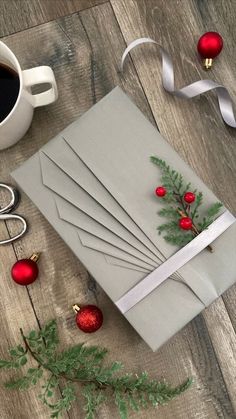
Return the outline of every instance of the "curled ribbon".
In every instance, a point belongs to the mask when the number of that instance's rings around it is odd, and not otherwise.
[[[184,87],[178,90],[175,89],[174,82],[174,77],[173,64],[170,56],[166,50],[159,44],[151,38],[139,38],[136,39],[128,45],[123,54],[121,62],[121,69],[123,72],[124,63],[127,56],[132,49],[139,45],[148,43],[152,43],[158,46],[161,52],[162,58],[162,80],[164,89],[171,94],[178,97],[188,99],[193,98],[199,95],[207,92],[211,90],[215,90],[217,95],[221,115],[225,123],[231,127],[236,128],[236,121],[233,110],[233,103],[230,95],[228,91],[224,86],[217,83],[213,81],[208,79],[204,80],[200,80]]]

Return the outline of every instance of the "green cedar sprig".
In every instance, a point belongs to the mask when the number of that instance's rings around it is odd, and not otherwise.
[[[203,199],[203,194],[195,189],[191,191],[196,195],[194,204],[189,205],[184,202],[183,196],[187,191],[191,190],[191,183],[185,183],[182,175],[173,169],[163,160],[155,156],[151,156],[151,161],[158,166],[162,173],[161,178],[162,186],[166,187],[167,193],[162,199],[166,206],[159,211],[158,214],[170,220],[157,228],[159,234],[165,233],[164,239],[170,243],[182,247],[192,240],[196,235],[200,233],[210,225],[214,221],[223,205],[219,202],[214,203],[206,210],[200,214],[199,209],[202,209]],[[180,228],[178,223],[181,216],[191,217],[193,224],[193,229],[186,231]]]
[[[8,389],[26,390],[43,379],[42,391],[38,398],[51,409],[51,418],[57,418],[66,411],[68,411],[77,398],[84,398],[85,419],[93,419],[96,412],[100,405],[113,398],[118,408],[121,419],[127,419],[129,408],[135,411],[145,408],[150,404],[154,406],[165,404],[188,389],[191,384],[192,380],[188,379],[182,384],[174,388],[164,381],[160,381],[149,378],[146,372],[137,375],[126,373],[121,375],[122,363],[114,362],[110,365],[103,364],[108,350],[95,346],[86,346],[82,343],[60,352],[57,348],[59,342],[56,323],[54,319],[39,331],[33,330],[26,336],[20,328],[23,344],[9,350],[10,360],[0,360],[0,368],[13,369],[18,369],[25,366],[30,358],[35,362],[35,367],[30,367],[22,377],[9,380],[5,385]],[[61,398],[55,402],[56,391],[61,390]],[[81,392],[77,397],[76,385],[80,385]],[[60,385],[64,385],[62,391]]]

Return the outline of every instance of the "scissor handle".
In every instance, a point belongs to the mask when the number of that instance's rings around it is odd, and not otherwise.
[[[13,220],[17,220],[21,221],[23,227],[22,228],[21,232],[13,237],[9,238],[10,239],[2,240],[0,241],[0,245],[2,245],[10,243],[18,239],[24,235],[27,229],[27,225],[26,220],[22,217],[16,214],[0,214],[0,220],[7,220],[11,219]]]
[[[20,199],[20,195],[17,189],[13,186],[2,183],[0,183],[0,188],[3,188],[9,191],[11,196],[10,202],[3,208],[0,207],[0,214],[6,214],[10,212],[16,208],[19,203]]]

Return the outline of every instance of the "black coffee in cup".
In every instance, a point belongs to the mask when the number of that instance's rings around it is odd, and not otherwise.
[[[4,64],[0,63],[0,123],[6,118],[13,108],[16,102],[19,93],[20,85],[20,81],[17,72],[13,69]]]

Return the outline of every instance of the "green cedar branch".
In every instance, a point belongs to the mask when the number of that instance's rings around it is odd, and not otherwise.
[[[217,202],[201,213],[198,211],[202,208],[203,202],[203,194],[195,189],[193,192],[196,196],[194,204],[189,205],[184,200],[184,194],[191,189],[191,183],[185,183],[183,176],[174,170],[163,160],[155,156],[151,156],[151,161],[160,169],[162,174],[161,177],[162,186],[166,187],[167,193],[162,199],[166,206],[159,211],[158,214],[170,220],[170,221],[161,225],[157,229],[160,234],[165,233],[164,238],[167,242],[180,247],[184,246],[205,229],[213,222],[219,213],[222,207],[222,203]],[[193,220],[192,229],[187,231],[180,229],[179,222],[180,217],[189,217]],[[211,245],[207,247],[212,251]]]
[[[128,373],[121,373],[123,366],[120,362],[114,362],[110,365],[104,364],[107,353],[106,349],[95,346],[76,345],[61,352],[57,348],[59,343],[56,322],[55,320],[48,323],[40,332],[32,330],[27,337],[20,328],[24,347],[20,345],[10,350],[11,360],[0,360],[0,368],[13,369],[25,366],[30,356],[37,365],[28,369],[25,375],[7,382],[5,386],[9,389],[25,390],[37,384],[43,378],[42,393],[38,396],[41,400],[51,411],[51,418],[57,418],[70,409],[73,403],[77,400],[76,385],[80,386],[81,390],[80,395],[84,400],[85,419],[94,419],[96,413],[101,404],[113,399],[118,408],[121,419],[127,419],[129,410],[138,411],[142,408],[147,408],[150,404],[154,406],[165,404],[188,389],[193,380],[188,379],[182,384],[174,388],[164,381],[160,381],[149,378],[146,372],[136,375]],[[55,401],[56,392],[59,386],[63,385],[62,396],[59,400]]]

